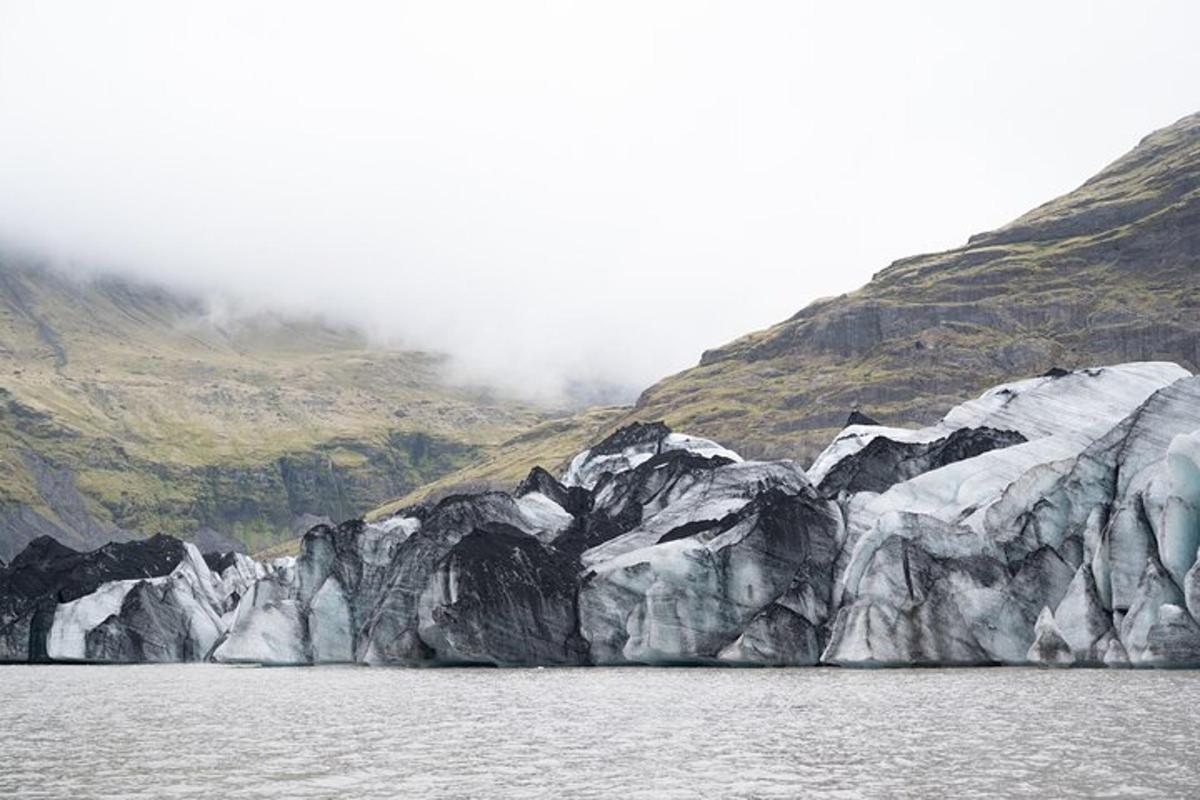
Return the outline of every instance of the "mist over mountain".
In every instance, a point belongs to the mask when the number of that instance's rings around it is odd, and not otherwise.
[[[483,457],[489,449],[551,416],[546,408],[516,402],[498,392],[448,383],[445,356],[434,353],[378,347],[353,328],[316,317],[213,308],[201,299],[151,284],[109,276],[72,277],[0,254],[0,561],[9,559],[34,537],[47,535],[85,550],[109,540],[167,532],[197,540],[202,546],[260,548],[323,517],[347,517]]]
[[[0,25],[0,240],[68,271],[117,273],[202,297],[217,310],[312,314],[361,329],[378,347],[450,353],[453,377],[552,403],[630,400],[638,389],[696,362],[697,354],[785,317],[817,297],[847,292],[896,255],[958,246],[963,232],[996,228],[1045,197],[1063,193],[1148,131],[1195,109],[1188,82],[1153,77],[1200,73],[1195,9],[1187,4],[1065,4],[1002,15],[942,3],[871,13],[788,2],[760,7],[677,3],[545,7],[541,4],[363,5],[345,14],[305,3],[207,4],[184,12],[147,1],[111,5],[3,4]],[[1130,39],[1155,42],[1153,49],[1125,47]]]
[[[952,395],[980,391],[1003,375],[1032,376],[1133,360],[1162,360],[1195,371],[1200,362],[1200,114],[1192,114],[1141,138],[1137,145],[1073,191],[1041,204],[1004,227],[975,235],[958,248],[896,260],[857,290],[813,302],[779,323],[705,352],[697,366],[666,377],[645,390],[632,407],[607,415],[607,419],[577,417],[577,425],[540,426],[538,436],[523,436],[491,453],[488,459],[443,477],[380,509],[383,514],[417,500],[472,488],[509,485],[534,464],[557,464],[569,456],[579,429],[600,423],[610,432],[633,422],[655,420],[721,441],[754,458],[791,458],[807,464],[842,427],[872,420],[891,425],[927,424],[952,405]]]

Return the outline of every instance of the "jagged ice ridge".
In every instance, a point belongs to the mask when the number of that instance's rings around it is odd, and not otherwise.
[[[1172,363],[1134,363],[1044,376],[999,386],[951,410],[938,424],[917,430],[883,427],[858,413],[807,471],[793,461],[751,462],[713,442],[672,432],[663,423],[633,423],[575,457],[560,480],[539,467],[515,491],[453,496],[370,524],[357,520],[310,529],[297,557],[259,564],[242,555],[203,556],[193,547],[162,536],[81,553],[40,538],[0,572],[0,659],[118,662],[207,660],[255,664],[538,665],[683,664],[864,666],[1022,664],[1098,666],[1200,666],[1200,380]]]

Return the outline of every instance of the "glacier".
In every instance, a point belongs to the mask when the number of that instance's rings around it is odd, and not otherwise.
[[[537,467],[512,491],[454,495],[377,520],[315,526],[302,538],[298,556],[259,562],[238,554],[201,554],[194,546],[163,536],[82,553],[39,539],[0,571],[0,661],[212,661],[225,663],[417,665],[664,665],[790,666],[1021,665],[1128,668],[1200,667],[1200,379],[1172,363],[1141,362],[1030,377],[994,387],[923,428],[884,426],[857,412],[808,469],[791,460],[750,461],[715,442],[673,431],[662,422],[634,423],[571,458],[561,477]]]

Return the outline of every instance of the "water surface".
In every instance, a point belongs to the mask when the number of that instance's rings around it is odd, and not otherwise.
[[[149,665],[145,666],[0,666],[0,797],[15,798],[517,797],[1061,796],[1188,796],[1200,791],[1199,717],[1200,673],[1010,669],[853,671],[833,669],[742,670],[704,669],[413,670],[368,668],[245,668],[211,665]]]

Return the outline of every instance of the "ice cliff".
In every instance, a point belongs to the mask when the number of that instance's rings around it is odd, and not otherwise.
[[[316,526],[305,535],[299,557],[260,565],[242,556],[202,557],[193,547],[162,537],[79,553],[40,539],[0,572],[0,658],[14,660],[145,661],[197,660],[270,664],[312,663],[545,665],[682,664],[867,666],[1021,664],[1100,666],[1200,666],[1200,380],[1171,363],[1136,363],[1026,379],[994,388],[923,429],[885,428],[858,413],[807,471],[793,461],[749,462],[714,442],[673,432],[661,423],[632,424],[575,457],[560,480],[538,468],[513,491],[454,496],[377,521]]]

